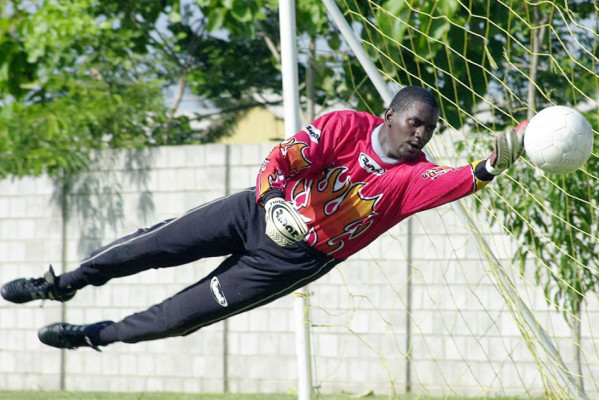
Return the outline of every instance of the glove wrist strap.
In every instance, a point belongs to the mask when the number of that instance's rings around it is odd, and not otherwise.
[[[261,204],[264,205],[270,200],[274,198],[280,198],[284,200],[284,192],[278,189],[271,189],[262,195],[260,199]]]
[[[495,175],[488,171],[486,166],[489,161],[490,160],[484,160],[474,163],[473,162],[474,168],[474,174],[477,179],[481,181],[490,181],[494,179]]]
[[[493,176],[496,176],[502,173],[504,171],[500,170],[499,170],[493,167],[489,159],[484,163],[485,169],[485,171],[489,174]]]

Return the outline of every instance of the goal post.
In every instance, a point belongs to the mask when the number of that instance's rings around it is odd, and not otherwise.
[[[281,46],[281,54],[283,89],[285,134],[286,138],[293,136],[301,127],[299,112],[299,96],[298,83],[295,9],[295,0],[279,0],[279,11]],[[308,290],[305,286],[294,293],[294,311],[298,380],[298,400],[312,400],[314,396],[312,379],[310,331],[309,322]]]

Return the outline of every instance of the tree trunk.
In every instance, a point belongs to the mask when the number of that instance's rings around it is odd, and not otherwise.
[[[582,393],[584,393],[584,383],[582,369],[581,352],[582,354],[581,337],[581,325],[582,309],[583,303],[581,299],[577,313],[571,318],[571,336],[572,344],[575,348],[574,349],[574,364],[576,380],[579,388]]]
[[[529,75],[529,88],[527,96],[528,111],[527,116],[529,120],[536,114],[536,92],[537,92],[535,84],[536,80],[538,64],[539,52],[545,31],[545,27],[544,25],[540,28],[535,30],[533,29],[531,33],[531,55]],[[544,22],[539,9],[536,6],[533,11],[535,24],[541,24]]]
[[[315,75],[316,74],[315,67],[315,41],[313,37],[309,37],[309,50],[307,67],[306,76],[306,80],[307,98],[306,115],[307,121],[304,123],[311,123],[315,117],[315,97],[316,99],[315,90],[315,84],[316,80]]]
[[[184,74],[183,74],[178,77],[177,93],[174,97],[173,102],[171,108],[171,115],[175,115],[184,95],[186,84],[186,79]]]

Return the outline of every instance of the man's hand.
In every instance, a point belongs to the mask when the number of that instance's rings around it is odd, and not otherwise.
[[[300,214],[290,203],[279,197],[268,200],[264,205],[266,212],[266,235],[270,237],[274,242],[281,246],[294,244],[300,241],[306,236],[308,229]]]
[[[529,121],[523,121],[514,128],[510,128],[496,135],[495,140],[495,147],[492,154],[486,162],[485,167],[488,172],[495,176],[500,174],[507,169],[512,166],[515,161],[520,157],[524,150],[523,143],[525,131]]]

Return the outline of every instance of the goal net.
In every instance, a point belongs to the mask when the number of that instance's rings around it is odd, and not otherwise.
[[[391,0],[383,2],[344,0],[336,4],[390,90],[410,84],[429,88],[440,100],[442,127],[429,146],[430,155],[441,165],[459,166],[489,156],[494,133],[518,122],[551,105],[565,105],[581,110],[594,129],[595,143],[591,157],[580,170],[564,176],[543,173],[525,157],[485,189],[457,204],[421,213],[405,221],[311,287],[310,300],[314,384],[327,391],[345,391],[357,395],[380,394],[397,399],[409,392],[417,398],[431,396],[492,398],[506,396],[570,399],[595,398],[599,395],[598,322],[599,315],[597,262],[599,213],[596,200],[599,196],[598,123],[599,62],[598,7],[596,2],[457,0]],[[360,94],[366,82],[365,74],[353,65],[355,51],[336,55],[346,73],[355,73],[351,95]]]

